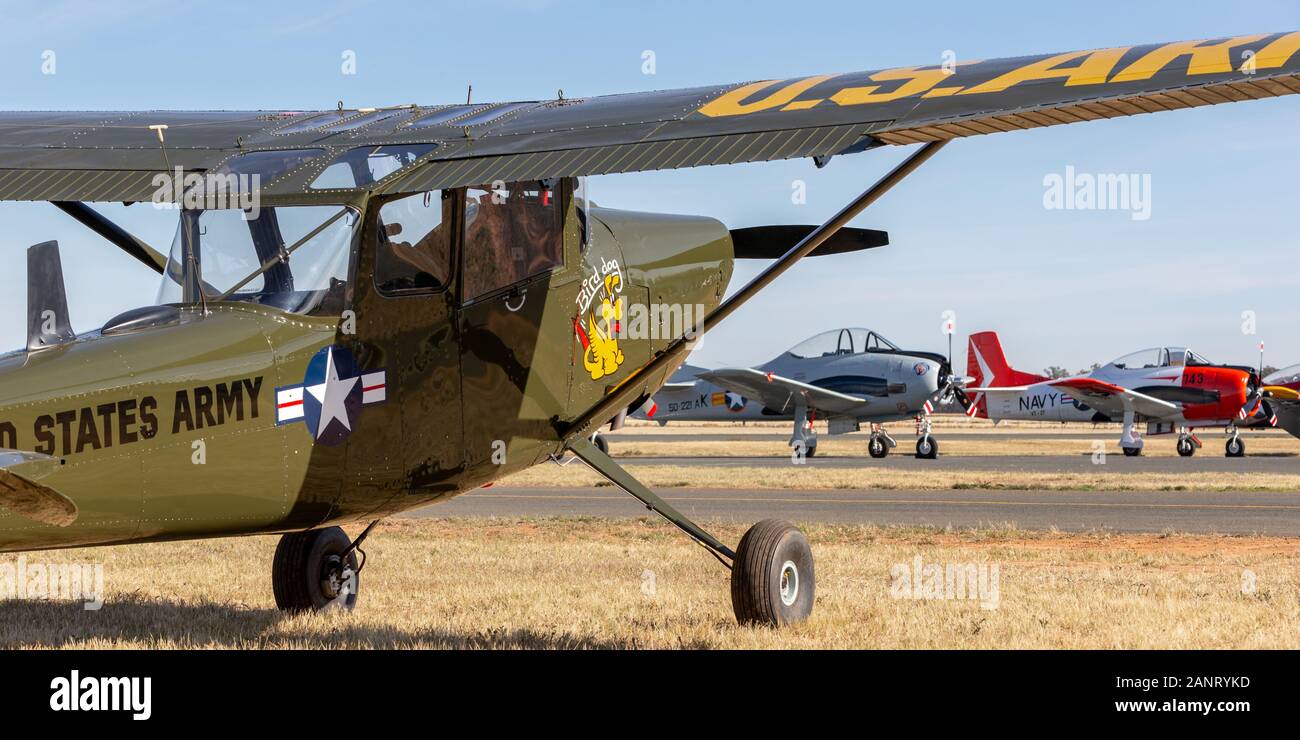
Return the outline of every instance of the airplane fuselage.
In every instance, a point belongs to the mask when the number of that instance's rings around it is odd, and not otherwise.
[[[54,458],[59,464],[39,481],[76,503],[77,517],[68,527],[34,521],[0,505],[0,551],[291,531],[350,521],[375,519],[463,493],[547,459],[561,450],[563,425],[579,417],[677,335],[611,333],[611,310],[645,309],[650,302],[713,308],[723,294],[732,270],[731,242],[724,226],[712,219],[593,210],[593,232],[584,242],[571,201],[564,220],[562,266],[473,300],[462,300],[456,284],[441,292],[396,297],[378,292],[372,266],[377,245],[373,211],[354,241],[349,296],[341,314],[304,315],[243,301],[156,307],[145,321],[119,322],[55,347],[0,356],[0,447]],[[665,380],[662,375],[641,380],[646,398]],[[636,241],[635,259],[626,259],[620,244]]]

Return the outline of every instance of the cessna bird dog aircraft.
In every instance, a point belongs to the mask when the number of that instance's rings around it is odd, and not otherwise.
[[[815,598],[814,561],[807,539],[788,522],[760,521],[732,549],[686,518],[591,444],[596,428],[642,406],[686,359],[689,336],[621,337],[621,315],[647,303],[705,306],[700,332],[715,327],[941,150],[949,139],[1300,93],[1300,32],[1071,52],[946,66],[940,64],[646,93],[519,102],[286,112],[17,112],[0,114],[0,200],[49,202],[161,276],[157,301],[108,320],[99,330],[72,336],[55,247],[47,244],[29,250],[29,346],[0,360],[0,549],[8,551],[270,533],[282,534],[271,571],[276,604],[288,610],[355,604],[368,528],[351,542],[338,524],[370,521],[447,499],[568,451],[680,528],[730,568],[732,608],[743,623],[781,625],[808,618]],[[596,209],[574,196],[576,177],[801,157],[823,165],[840,155],[911,143],[922,146],[824,223],[789,243],[769,245],[782,256],[724,300],[735,257],[732,234],[716,220]],[[170,249],[145,244],[90,204],[160,201],[176,205],[177,228]]]
[[[954,400],[973,410],[960,390],[962,379],[953,377],[948,359],[937,353],[903,350],[872,330],[847,328],[820,333],[756,368],[726,368],[713,370],[684,366],[634,417],[667,423],[673,421],[793,420],[792,447],[810,457],[816,453],[817,437],[811,425],[817,414],[827,418],[830,435],[859,431],[863,422],[872,427],[867,449],[872,457],[884,458],[897,443],[880,425],[884,422],[915,417],[918,421],[917,458],[934,459],[939,445],[931,434],[929,415],[937,404]]]
[[[1108,422],[1122,421],[1121,447],[1126,456],[1140,456],[1144,443],[1135,425],[1145,420],[1148,435],[1178,433],[1177,450],[1180,456],[1190,457],[1203,445],[1193,431],[1197,427],[1223,427],[1227,430],[1226,457],[1243,457],[1245,447],[1237,426],[1256,418],[1272,417],[1257,371],[1248,367],[1216,365],[1184,347],[1167,347],[1144,350],[1124,356],[1088,374],[1056,380],[1010,368],[996,332],[980,332],[969,337],[968,371],[976,381],[968,390],[978,417],[996,420],[1013,419]]]

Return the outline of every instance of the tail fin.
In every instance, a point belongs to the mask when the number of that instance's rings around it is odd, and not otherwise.
[[[1015,370],[1009,365],[998,336],[996,332],[988,331],[970,335],[968,347],[967,375],[974,377],[974,388],[1011,387],[1026,385],[1049,380],[1047,377]]]

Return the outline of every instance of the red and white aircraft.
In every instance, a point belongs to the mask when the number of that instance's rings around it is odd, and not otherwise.
[[[1270,417],[1257,371],[1249,367],[1216,365],[1184,347],[1167,347],[1144,350],[1120,358],[1086,375],[1057,379],[1011,369],[996,332],[982,332],[970,336],[967,374],[975,379],[965,388],[980,418],[1067,421],[1120,422],[1124,425],[1120,443],[1126,456],[1140,456],[1144,441],[1135,426],[1144,422],[1150,435],[1178,433],[1177,449],[1180,456],[1189,457],[1202,445],[1193,428],[1222,427],[1227,430],[1226,456],[1244,457],[1244,445],[1237,428],[1252,419]]]

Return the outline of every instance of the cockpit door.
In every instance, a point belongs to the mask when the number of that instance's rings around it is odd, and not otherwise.
[[[572,309],[579,287],[574,267],[577,235],[566,181],[509,183],[467,189],[462,207],[462,281],[459,314],[466,464],[528,464],[535,460],[547,442],[555,439],[555,419],[565,412],[573,370],[571,351]]]

